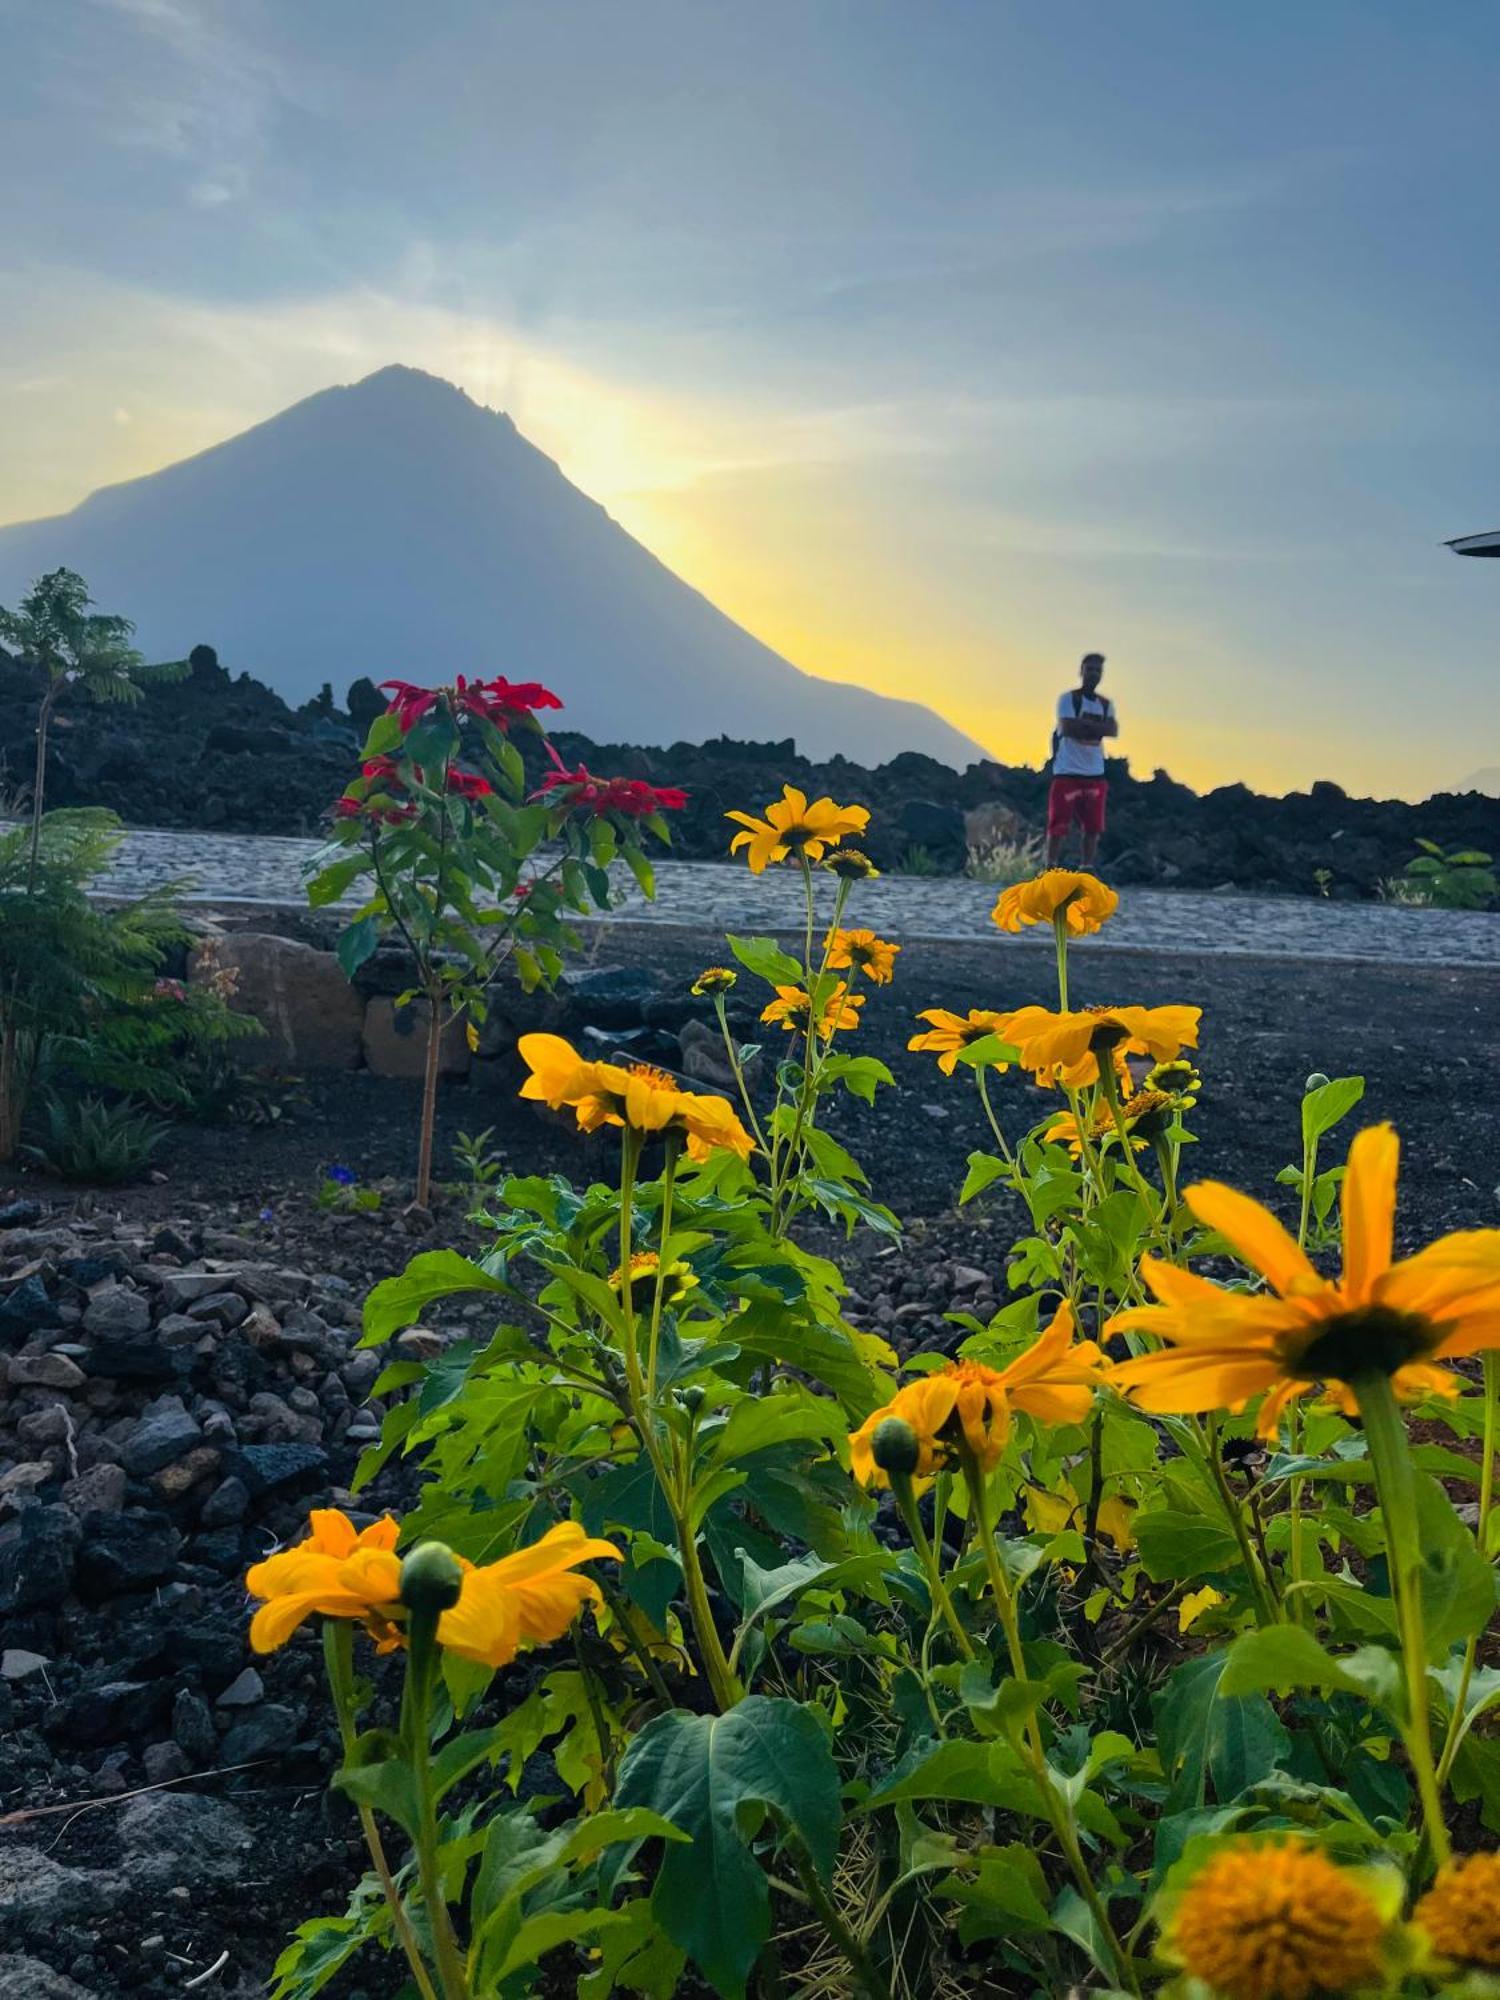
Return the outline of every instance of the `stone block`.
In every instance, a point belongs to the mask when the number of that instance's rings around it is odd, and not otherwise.
[[[231,1006],[258,1019],[267,1032],[263,1040],[243,1046],[247,1062],[285,1064],[298,1069],[353,1069],[359,1065],[363,1003],[347,980],[335,956],[301,942],[269,934],[245,932],[214,939],[211,957],[195,954],[189,976],[205,978],[211,965],[215,977],[228,968],[238,975]]]
[[[373,1073],[390,1078],[419,1079],[424,1075],[428,1028],[428,1004],[420,999],[399,1010],[390,997],[374,996],[365,1005],[363,1028],[364,1059]],[[466,1074],[471,1061],[463,1024],[455,1021],[445,1029],[440,1042],[440,1073],[447,1078]]]

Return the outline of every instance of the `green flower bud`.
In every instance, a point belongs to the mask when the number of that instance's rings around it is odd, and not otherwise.
[[[435,1615],[456,1605],[461,1594],[463,1573],[457,1559],[447,1546],[437,1541],[425,1541],[417,1545],[403,1560],[400,1573],[400,1599],[411,1611]]]
[[[695,1416],[702,1410],[707,1399],[707,1393],[703,1385],[691,1384],[680,1391],[677,1399],[681,1407],[689,1414]]]
[[[877,1427],[870,1443],[875,1465],[889,1475],[911,1475],[916,1472],[920,1459],[920,1442],[912,1426],[899,1416],[885,1418]]]
[[[1313,1072],[1306,1078],[1304,1086],[1304,1095],[1324,1087],[1330,1082],[1330,1078],[1323,1072]]]

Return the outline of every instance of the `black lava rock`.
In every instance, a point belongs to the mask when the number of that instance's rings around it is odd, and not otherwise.
[[[0,1230],[33,1227],[41,1220],[43,1211],[40,1203],[33,1200],[17,1199],[0,1206]]]
[[[297,1738],[300,1722],[295,1710],[281,1704],[265,1703],[252,1710],[225,1735],[220,1745],[220,1754],[225,1764],[232,1765],[278,1754],[290,1748]]]
[[[83,1519],[83,1541],[77,1557],[76,1580],[80,1596],[95,1602],[153,1586],[171,1577],[182,1538],[166,1516],[139,1510],[113,1515],[92,1512]]]
[[[34,1331],[56,1328],[64,1323],[58,1307],[49,1295],[40,1275],[33,1274],[12,1290],[0,1305],[0,1335],[24,1336]]]
[[[16,1522],[0,1531],[0,1616],[56,1606],[71,1590],[82,1529],[70,1510],[60,1505],[29,1506]]]
[[[258,1499],[269,1493],[309,1483],[324,1478],[328,1468],[328,1454],[321,1446],[298,1442],[279,1442],[245,1446],[238,1452],[234,1468],[249,1490],[252,1497]]]
[[[202,1440],[201,1426],[185,1409],[171,1408],[147,1414],[139,1421],[122,1448],[121,1460],[127,1472],[135,1477],[145,1477],[176,1461]]]
[[[155,1728],[166,1714],[170,1698],[169,1685],[162,1681],[117,1681],[80,1689],[50,1713],[45,1726],[51,1735],[81,1747],[93,1747],[141,1736]]]

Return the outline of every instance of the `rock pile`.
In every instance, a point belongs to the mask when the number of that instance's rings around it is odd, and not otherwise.
[[[269,1690],[247,1651],[244,1568],[302,1530],[309,1500],[344,1497],[360,1450],[378,1435],[380,1411],[366,1401],[384,1357],[357,1349],[361,1296],[345,1277],[283,1265],[243,1236],[77,1219],[49,1220],[33,1202],[0,1209],[0,1726],[12,1725],[13,1784],[69,1782],[83,1795],[278,1756],[324,1730],[322,1706],[304,1705],[297,1679]],[[357,1504],[376,1512],[387,1495],[377,1487]],[[450,1336],[421,1328],[424,1353]]]

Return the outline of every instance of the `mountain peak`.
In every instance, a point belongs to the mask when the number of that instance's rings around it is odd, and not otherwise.
[[[157,473],[100,491],[68,515],[0,530],[0,603],[15,601],[35,575],[63,564],[82,573],[98,602],[133,618],[148,657],[180,657],[201,641],[299,704],[328,682],[341,695],[356,676],[449,679],[457,673],[544,679],[565,699],[567,724],[605,742],[701,741],[713,736],[795,738],[803,755],[878,764],[911,749],[959,766],[985,753],[927,708],[805,674],[733,622],[635,541],[513,425],[441,377],[398,363],[310,396],[250,430]]]

